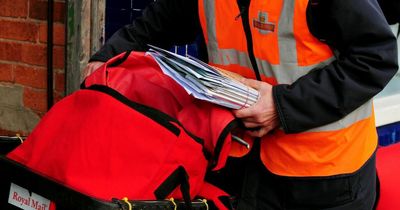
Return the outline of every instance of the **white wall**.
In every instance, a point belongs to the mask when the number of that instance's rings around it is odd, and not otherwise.
[[[376,120],[376,126],[380,126],[396,122],[400,122],[400,70],[396,74],[382,92],[375,97],[374,104]],[[400,29],[399,24],[390,26],[397,37],[398,32]],[[400,49],[400,40],[399,36],[397,41],[398,45],[398,49]],[[399,59],[400,64],[400,52],[398,55]]]

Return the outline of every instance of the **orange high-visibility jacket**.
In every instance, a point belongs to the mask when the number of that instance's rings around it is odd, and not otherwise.
[[[273,81],[279,84],[290,84],[307,74],[314,68],[327,65],[335,59],[330,48],[312,35],[307,27],[306,14],[308,0],[291,1],[277,0],[271,1],[251,0],[246,19],[237,4],[228,4],[224,1],[199,0],[199,7],[200,19],[211,64],[250,77],[254,75],[253,69],[258,68],[261,77],[266,81]],[[340,120],[329,124],[296,134],[287,134],[280,130],[271,135],[264,136],[261,142],[261,158],[265,166],[273,173],[286,176],[326,176],[356,172],[373,154],[377,145],[377,138],[371,100],[363,105]],[[246,151],[238,147],[231,152],[233,156],[243,156]],[[250,39],[252,44],[247,44]]]

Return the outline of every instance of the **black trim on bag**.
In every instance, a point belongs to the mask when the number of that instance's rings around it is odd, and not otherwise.
[[[186,133],[187,134],[194,140],[201,145],[202,145],[203,149],[203,154],[208,161],[211,157],[211,156],[210,152],[207,151],[204,146],[204,140],[186,129],[177,119],[173,118],[172,117],[173,121],[173,122],[174,122],[181,126],[181,127]]]
[[[239,125],[240,120],[238,119],[234,119],[225,127],[219,136],[217,142],[216,146],[214,150],[214,155],[213,155],[211,163],[210,168],[214,168],[217,165],[220,154],[223,146],[225,142],[226,137],[232,130],[233,129]]]
[[[166,199],[168,195],[172,193],[174,189],[180,185],[180,189],[184,200],[186,205],[187,205],[188,209],[192,208],[191,204],[189,179],[188,175],[184,167],[180,166],[174,171],[174,172],[170,174],[164,182],[160,184],[160,186],[154,191],[154,195],[155,195],[157,199]]]
[[[201,138],[192,133],[185,128],[177,119],[173,118],[172,117],[173,121],[174,122],[181,126],[184,130],[191,138],[197,142],[202,145],[204,145],[204,140]]]
[[[80,85],[80,89],[86,89],[86,84],[85,86],[86,79],[87,78],[85,78]]]
[[[127,98],[115,90],[109,87],[101,85],[93,85],[85,89],[98,91],[106,94],[112,97],[126,105],[143,114],[150,118],[170,131],[178,137],[181,131],[178,127],[171,123],[169,122],[177,120],[168,115],[158,110],[132,101]]]
[[[127,60],[127,59],[131,53],[133,51],[129,51],[125,52],[124,56],[121,58],[112,62],[112,63],[107,64],[107,67],[115,67],[120,65]]]

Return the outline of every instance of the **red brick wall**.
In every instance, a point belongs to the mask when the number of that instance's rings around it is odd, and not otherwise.
[[[0,9],[0,88],[15,88],[22,91],[21,96],[22,101],[11,104],[3,103],[3,109],[17,110],[17,116],[19,108],[34,113],[37,117],[31,120],[37,121],[47,110],[47,66],[46,48],[47,46],[47,0],[1,0]],[[56,101],[63,97],[65,86],[64,53],[65,29],[64,25],[65,21],[65,0],[55,0],[54,7],[54,49],[53,53],[54,73],[54,97]],[[0,135],[9,134],[20,132],[26,134],[30,132],[32,126],[18,128],[18,122],[3,122],[0,126]],[[0,113],[2,109],[1,99],[0,101]]]

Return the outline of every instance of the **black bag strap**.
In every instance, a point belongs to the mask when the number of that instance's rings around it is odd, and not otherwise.
[[[184,167],[180,166],[179,167],[158,187],[154,192],[154,193],[157,199],[165,199],[174,189],[180,185],[180,189],[187,208],[188,209],[192,209],[190,194],[190,187],[188,175]]]

